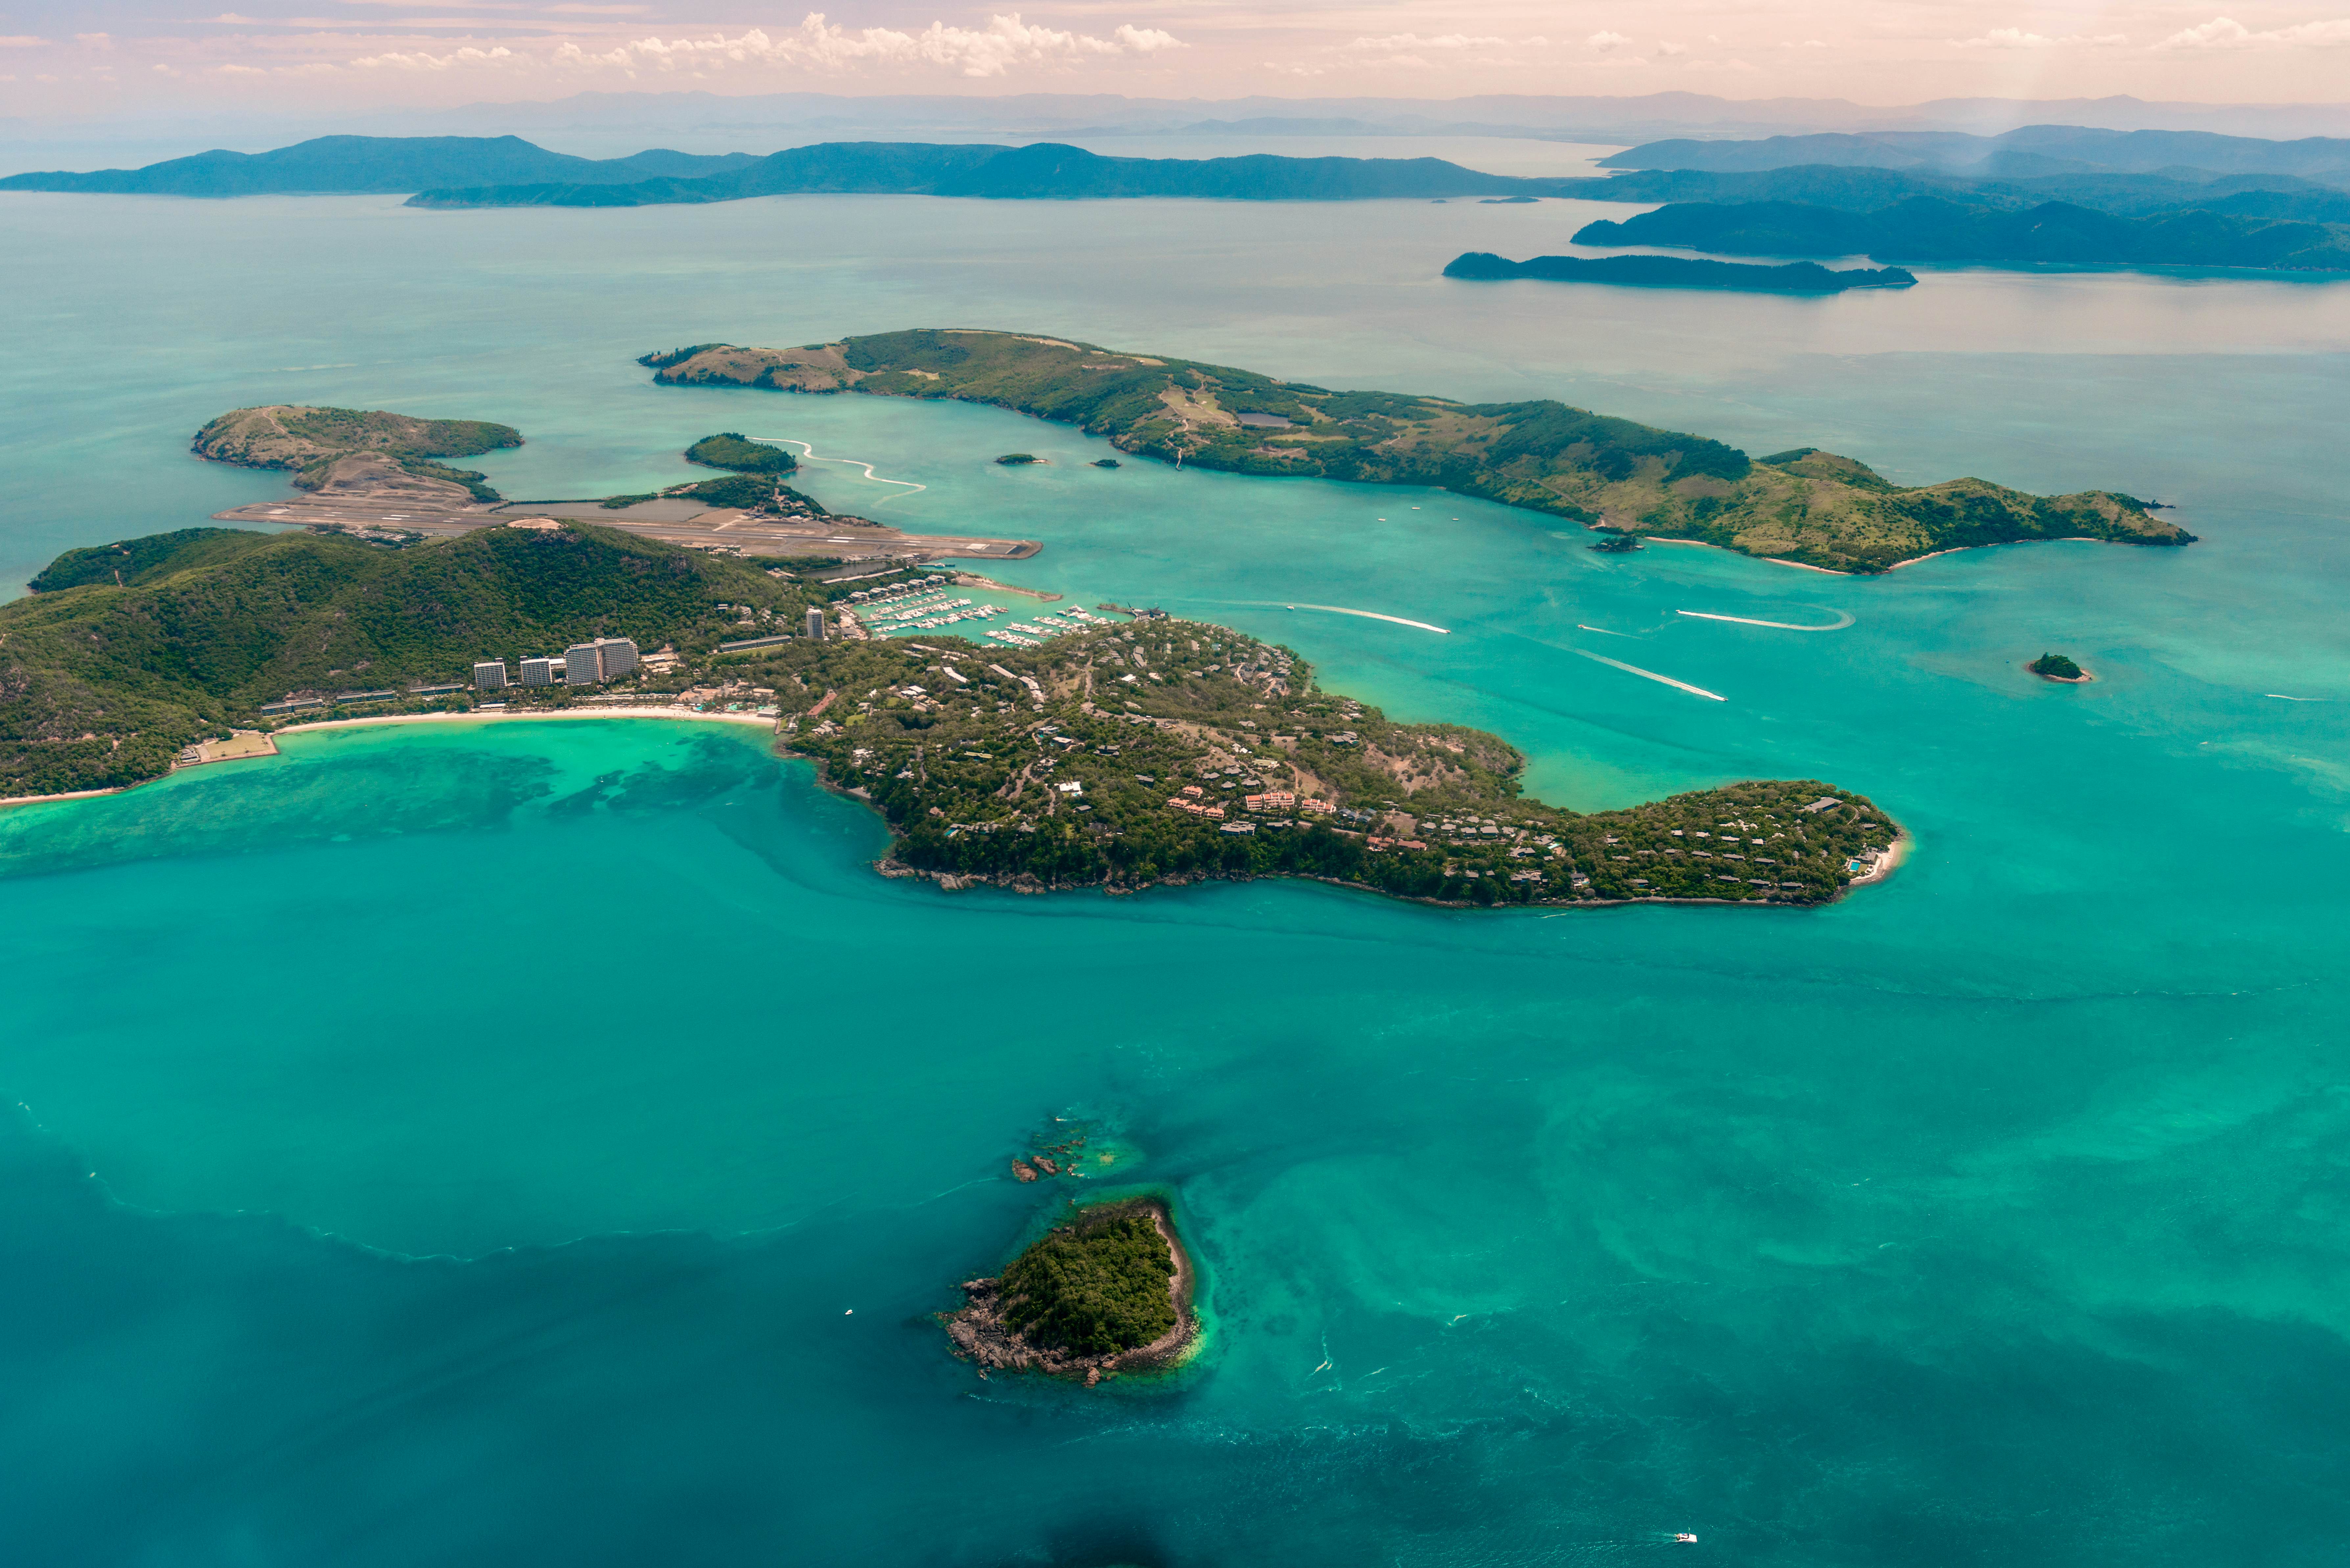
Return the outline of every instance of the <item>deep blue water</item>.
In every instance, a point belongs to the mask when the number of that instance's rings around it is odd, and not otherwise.
[[[194,428],[239,402],[329,400],[508,420],[532,444],[484,461],[508,493],[594,494],[671,478],[682,441],[718,427],[804,440],[931,487],[900,502],[837,469],[809,487],[909,526],[1006,530],[1048,542],[1023,581],[1228,621],[1298,647],[1337,688],[1508,734],[1547,797],[1594,806],[1751,774],[1824,777],[1872,794],[1918,837],[1899,875],[1825,911],[1638,909],[1494,918],[1273,883],[1107,898],[951,895],[870,875],[879,828],[740,729],[633,722],[338,732],[113,799],[0,812],[0,914],[11,937],[0,1163],[0,1553],[23,1563],[1586,1563],[1670,1552],[1763,1564],[2330,1563],[2345,1532],[2345,891],[2344,400],[2350,286],[2114,275],[1938,273],[1907,294],[1816,302],[1439,282],[1458,250],[1550,251],[1581,217],[1565,205],[1306,208],[809,200],[622,213],[421,214],[374,200],[193,203],[27,197],[0,210],[23,339],[0,371],[12,582],[63,546],[189,524],[280,483],[184,458]],[[916,323],[1014,327],[1240,363],[1325,383],[1571,400],[1769,450],[1819,443],[1912,481],[1970,472],[2044,491],[2105,484],[2180,503],[2190,550],[2054,545],[1957,554],[1863,582],[1669,546],[1609,561],[1544,519],[1447,497],[1127,467],[996,468],[998,452],[1092,456],[1080,435],[987,410],[649,389],[633,354],[679,342],[788,342]],[[1004,1159],[1056,1115],[1089,1119],[1174,1198],[1211,1277],[1211,1347],[1173,1387],[1085,1392],[974,1379],[926,1320],[1041,1218]],[[2051,689],[2017,667],[2055,646],[2098,671],[2094,687]],[[1722,693],[1711,703],[1575,656],[1591,650]],[[1278,607],[1300,600],[1409,616],[1451,634]],[[1851,628],[1815,635],[1685,618],[1684,609]]]

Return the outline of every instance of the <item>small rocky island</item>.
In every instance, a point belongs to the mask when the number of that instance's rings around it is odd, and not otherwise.
[[[1020,1254],[998,1277],[965,1282],[966,1305],[941,1319],[959,1355],[983,1369],[1033,1370],[1095,1385],[1107,1376],[1169,1367],[1179,1364],[1196,1341],[1199,1327],[1192,1305],[1195,1274],[1163,1200],[1145,1198],[1073,1208],[1069,1218]]]
[[[2095,679],[2070,658],[2063,654],[2045,652],[2025,668],[2046,680],[2062,683],[2086,683]]]

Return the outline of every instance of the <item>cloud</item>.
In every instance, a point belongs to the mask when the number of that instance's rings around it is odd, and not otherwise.
[[[502,46],[487,50],[467,46],[442,57],[425,53],[390,53],[354,59],[349,64],[359,68],[417,71],[444,71],[460,67],[484,65],[497,67],[512,64],[526,66],[536,64],[529,57],[517,55]]]
[[[934,22],[918,34],[883,27],[847,28],[831,25],[824,13],[810,13],[796,29],[775,36],[754,27],[737,36],[670,39],[645,37],[591,54],[567,41],[555,53],[557,65],[704,71],[734,64],[777,64],[837,71],[869,64],[941,67],[972,78],[1000,78],[1017,67],[1066,64],[1091,57],[1154,54],[1188,46],[1165,30],[1120,26],[1108,38],[1025,24],[1019,13],[992,16],[985,28],[972,29]]]
[[[104,32],[90,33],[79,33],[75,35],[76,41],[88,47],[102,50],[111,50],[115,45],[109,35]]]
[[[1627,36],[1612,31],[1603,30],[1591,35],[1586,41],[1587,47],[1604,53],[1633,41]]]
[[[1776,47],[1781,49],[1826,49],[1832,47],[1825,41],[1814,39],[1808,39],[1800,42],[1787,41],[1779,43]]]
[[[1699,60],[1690,62],[1680,68],[1689,73],[1719,74],[1752,74],[1758,71],[1758,67],[1744,60],[1732,59],[1729,60]]]
[[[1405,33],[1377,37],[1358,36],[1344,47],[1348,50],[1386,53],[1415,49],[1456,49],[1507,47],[1511,40],[1497,36],[1483,36],[1457,34],[1431,36]]]
[[[1971,48],[2031,49],[2074,47],[2110,47],[2126,44],[2126,35],[2070,35],[2052,36],[2027,32],[2018,28],[1996,28],[1981,36],[1950,42],[1957,47]]]
[[[2220,17],[2168,36],[2150,47],[2156,50],[2282,48],[2350,46],[2350,19],[2307,23],[2257,32],[2230,18]]]
[[[549,15],[610,16],[624,16],[650,14],[653,8],[644,5],[597,5],[576,3],[564,3],[539,7],[541,11]]]
[[[30,36],[0,36],[0,47],[16,47],[23,48],[46,47],[49,40],[41,37]]]
[[[1679,43],[1668,41],[1659,41],[1655,49],[1659,55],[1668,57],[1678,56],[1686,52],[1687,46]]]

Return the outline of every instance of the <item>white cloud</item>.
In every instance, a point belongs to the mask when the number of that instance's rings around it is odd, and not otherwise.
[[[1431,36],[1405,33],[1377,37],[1358,36],[1345,47],[1347,50],[1385,53],[1419,48],[1452,49],[1507,47],[1511,40],[1497,36],[1483,36],[1457,34]]]
[[[268,74],[260,68],[234,64],[224,64],[213,67],[217,74],[237,76],[263,76]]]
[[[575,3],[565,3],[540,7],[545,14],[554,15],[604,16],[629,16],[650,14],[652,6],[641,5],[596,5]]]
[[[360,68],[418,71],[444,71],[460,67],[484,65],[494,67],[536,64],[528,57],[516,55],[501,45],[487,51],[468,45],[442,57],[425,53],[390,53],[351,60],[350,65]]]
[[[45,47],[48,40],[36,36],[0,36],[0,47],[15,47],[23,48]]]
[[[90,48],[104,50],[111,50],[115,45],[109,35],[104,32],[75,34],[76,41]]]
[[[1996,28],[1981,36],[1950,42],[1957,47],[1971,48],[2031,49],[2076,47],[2110,47],[2126,44],[2126,35],[2069,35],[2052,36],[2032,33],[2017,28]]]
[[[2168,36],[2150,47],[2157,50],[2280,48],[2350,45],[2350,19],[2306,23],[2264,31],[2254,31],[2231,18],[2220,17]]]
[[[1832,47],[1826,42],[1815,39],[1808,39],[1799,42],[1787,41],[1780,43],[1777,47],[1781,49],[1826,49]]]
[[[1587,47],[1604,53],[1633,41],[1627,36],[1612,31],[1603,30],[1591,35],[1586,41]]]
[[[775,36],[754,27],[737,36],[668,39],[646,37],[591,54],[567,41],[555,54],[558,65],[703,70],[735,64],[782,64],[837,71],[868,64],[942,67],[975,79],[1003,76],[1015,67],[1066,64],[1090,57],[1154,54],[1188,46],[1164,30],[1120,26],[1108,38],[1025,24],[1019,13],[992,16],[986,27],[974,30],[935,22],[918,34],[878,26],[852,30],[829,24],[824,13],[810,13],[796,29]]]
[[[1687,46],[1679,43],[1669,41],[1659,41],[1655,51],[1660,56],[1670,57],[1678,56],[1686,52]]]

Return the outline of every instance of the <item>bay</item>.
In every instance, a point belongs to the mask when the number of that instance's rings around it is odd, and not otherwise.
[[[482,461],[508,494],[598,494],[682,476],[673,452],[712,428],[795,438],[929,487],[907,501],[819,463],[808,488],[902,525],[1045,539],[1019,581],[1224,621],[1296,646],[1336,688],[1507,734],[1546,798],[1598,806],[1745,775],[1817,776],[1870,793],[1919,837],[1895,879],[1814,913],[1651,909],[1493,919],[1277,883],[1039,900],[876,878],[879,826],[741,729],[632,722],[348,729],[113,798],[0,812],[0,906],[12,936],[0,1264],[0,1543],[36,1562],[683,1561],[1604,1563],[1647,1552],[1681,1529],[1754,1563],[2319,1562],[2342,1533],[2344,846],[2341,403],[2350,289],[2219,278],[1935,272],[1907,294],[1802,301],[1440,281],[1453,253],[1563,249],[1572,206],[960,203],[815,198],[627,213],[417,213],[372,198],[188,203],[34,196],[0,209],[26,341],[1,370],[11,581],[64,546],[193,524],[281,483],[181,455],[204,418],[251,400],[333,401],[509,421],[531,444]],[[633,355],[682,342],[795,342],[920,323],[1028,328],[1347,385],[1571,400],[1769,450],[1819,443],[1912,481],[1970,472],[2042,491],[2106,484],[2175,502],[2203,543],[2177,552],[2066,545],[1963,553],[1859,581],[1666,545],[1609,560],[1545,518],[1441,495],[1085,463],[1099,443],[994,410],[650,389]],[[1139,1153],[1131,1178],[1169,1187],[1211,1274],[1215,1342],[1179,1386],[1098,1397],[973,1380],[926,1320],[1039,1214],[1003,1161],[1052,1116],[1086,1117]],[[2101,678],[2058,690],[2017,668],[2052,646]],[[1711,703],[1577,656],[1580,649],[1721,692]],[[1288,605],[1361,607],[1446,627],[1442,636]],[[1825,626],[1814,634],[1690,618],[1681,610]]]

